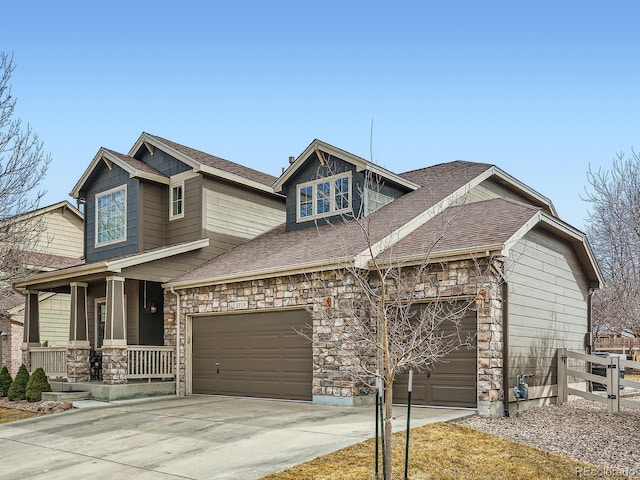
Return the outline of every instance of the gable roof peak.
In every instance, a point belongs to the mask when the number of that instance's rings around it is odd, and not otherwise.
[[[141,148],[145,148],[152,153],[154,148],[158,148],[188,165],[195,171],[201,172],[250,187],[268,193],[274,194],[272,186],[276,179],[274,176],[207,153],[146,132],[144,131],[128,153],[130,157],[134,157]]]
[[[421,186],[388,170],[370,161],[316,138],[309,145],[288,167],[272,186],[276,192],[282,192],[284,185],[302,166],[311,155],[318,152],[339,158],[355,166],[357,171],[363,171],[367,170],[406,188],[410,190],[416,190]]]

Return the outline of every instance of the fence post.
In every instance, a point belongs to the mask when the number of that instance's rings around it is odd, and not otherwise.
[[[557,352],[557,386],[558,390],[557,395],[557,403],[562,404],[567,402],[567,393],[566,389],[567,387],[566,383],[567,379],[566,372],[566,348],[560,348]]]
[[[619,372],[619,363],[620,359],[616,355],[611,357],[609,357],[610,363],[607,367],[607,381],[608,413],[617,413],[620,411]]]

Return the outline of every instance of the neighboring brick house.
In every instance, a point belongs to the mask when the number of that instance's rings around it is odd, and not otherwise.
[[[512,391],[517,373],[535,374],[529,389],[531,404],[549,402],[556,394],[555,356],[558,347],[585,351],[585,336],[590,330],[589,305],[591,291],[601,285],[601,276],[584,234],[560,220],[549,200],[493,165],[456,161],[400,174],[395,174],[316,139],[275,182],[274,190],[286,196],[286,222],[165,284],[165,311],[177,316],[182,347],[179,393],[220,394],[311,400],[317,403],[355,405],[371,401],[371,393],[345,371],[339,343],[340,333],[350,325],[350,319],[340,315],[341,296],[360,294],[335,276],[335,270],[348,261],[366,268],[370,257],[357,222],[342,221],[340,213],[367,215],[371,238],[380,255],[392,249],[394,257],[407,263],[407,273],[424,259],[427,244],[431,266],[417,283],[413,297],[424,301],[435,296],[479,298],[478,308],[468,313],[463,327],[476,334],[477,348],[459,352],[427,374],[416,376],[413,401],[421,404],[475,408],[484,415],[501,415],[514,404]],[[363,181],[368,172],[378,178],[381,188],[372,189]],[[315,313],[320,308],[336,309],[331,323]],[[312,331],[306,338],[295,331],[312,324]],[[401,388],[405,379],[399,378],[396,399],[402,400]],[[489,267],[479,276],[476,266],[483,263]],[[442,238],[430,244],[424,240],[443,233]],[[322,289],[312,287],[320,279]],[[443,219],[449,224],[443,232]]]
[[[30,274],[45,272],[82,264],[83,247],[83,214],[66,200],[19,216],[20,218],[32,223],[37,236],[31,251],[24,252],[24,269]],[[0,332],[4,332],[0,346],[2,365],[7,365],[14,376],[22,362],[23,324],[25,301],[24,296],[12,291],[8,286],[0,289]],[[68,333],[60,319],[69,319],[70,298],[68,294],[51,292],[38,297],[40,315],[41,343],[53,346],[66,346]]]

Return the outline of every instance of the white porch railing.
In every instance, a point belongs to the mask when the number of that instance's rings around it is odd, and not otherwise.
[[[49,378],[56,377],[67,377],[67,351],[66,347],[29,347],[31,371],[33,372],[38,368],[43,368],[43,369]]]
[[[130,345],[127,347],[128,359],[128,366],[127,379],[149,379],[149,381],[153,378],[173,378],[175,375],[174,369],[175,355],[175,347],[169,346],[144,346]]]

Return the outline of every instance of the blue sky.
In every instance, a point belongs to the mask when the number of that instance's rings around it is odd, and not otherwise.
[[[12,81],[18,115],[36,130],[54,159],[44,183],[47,205],[65,198],[101,145],[126,154],[143,130],[278,176],[290,155],[298,155],[315,137],[368,159],[373,119],[373,160],[396,173],[456,159],[492,163],[551,198],[563,220],[583,229],[588,205],[579,198],[584,191],[588,166],[608,168],[616,152],[638,147],[640,28],[640,3],[632,1],[444,2],[414,1],[234,2],[158,1],[60,2],[28,1],[3,4],[0,50],[13,53],[16,68]]]

